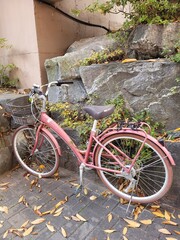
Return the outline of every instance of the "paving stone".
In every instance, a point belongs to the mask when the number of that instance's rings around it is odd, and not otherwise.
[[[76,229],[76,230],[70,237],[70,239],[75,239],[73,240],[77,239],[81,240],[79,239],[85,239],[88,235],[93,229],[93,227],[90,223],[86,222],[82,224]]]
[[[129,212],[128,214],[126,213],[127,205],[122,205],[117,197],[111,194],[105,197],[100,194],[104,191],[109,191],[101,184],[97,186],[99,180],[93,179],[94,175],[87,173],[92,179],[85,178],[84,186],[88,191],[88,195],[85,195],[83,190],[78,198],[71,193],[74,193],[75,187],[70,184],[71,181],[76,182],[77,175],[66,170],[60,170],[62,176],[58,181],[52,178],[44,179],[39,179],[38,183],[41,185],[42,190],[40,193],[38,188],[34,186],[30,192],[31,182],[35,178],[30,175],[29,180],[25,179],[25,171],[21,168],[16,171],[12,171],[3,176],[0,176],[0,183],[5,182],[9,182],[9,188],[5,191],[1,191],[0,206],[7,206],[9,210],[8,214],[0,213],[0,221],[3,221],[3,225],[0,229],[0,239],[2,239],[4,232],[8,229],[15,227],[20,227],[24,222],[28,220],[32,221],[40,217],[33,210],[34,206],[42,206],[40,210],[42,212],[53,209],[58,202],[68,196],[69,196],[68,201],[62,205],[63,209],[61,215],[56,217],[51,214],[44,215],[45,221],[42,223],[35,226],[34,231],[38,233],[38,235],[30,235],[24,238],[26,240],[62,240],[66,239],[71,240],[107,240],[108,236],[112,240],[119,240],[123,239],[122,231],[124,227],[128,225],[123,219],[129,217],[129,213],[131,213],[137,205],[130,205]],[[141,224],[141,227],[134,229],[129,227],[126,235],[128,239],[139,240],[157,240],[165,239],[164,235],[158,232],[158,229],[165,227],[172,232],[172,237],[177,238],[173,230],[178,230],[178,226],[167,226],[162,223],[164,219],[155,217],[148,209],[147,206],[138,217],[137,221],[148,219],[153,219],[153,224],[145,226]],[[162,212],[166,210],[173,214],[176,219],[171,219],[171,220],[180,224],[180,220],[178,216],[180,213],[180,209],[169,206],[163,205]],[[87,222],[79,221],[79,222],[72,220],[72,216],[78,213],[87,220]],[[19,198],[23,195],[27,202],[29,202],[29,206],[27,208],[22,202],[18,203]],[[45,225],[49,222],[55,228],[56,232],[50,232]],[[17,240],[22,239],[13,234],[9,234],[7,239]],[[61,232],[61,226],[66,230],[68,237],[64,238]],[[108,235],[104,231],[106,229],[115,229],[115,232]],[[113,218],[109,223],[107,217],[107,216],[110,212]],[[97,196],[96,200],[92,201],[89,199],[92,195]],[[69,216],[70,220],[64,219]]]
[[[97,226],[98,227],[93,228],[91,232],[86,236],[81,240],[105,240],[107,239],[107,235],[101,228]]]

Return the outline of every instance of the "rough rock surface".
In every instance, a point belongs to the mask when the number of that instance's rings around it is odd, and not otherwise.
[[[115,62],[107,64],[93,65],[80,68],[80,74],[86,90],[96,104],[104,104],[106,100],[115,98],[120,95],[122,95],[126,102],[129,109],[136,112],[146,109],[151,113],[155,120],[164,123],[167,129],[172,129],[179,126],[180,112],[180,84],[177,80],[177,78],[180,74],[179,64],[164,60],[151,61],[153,62],[145,61],[139,61],[131,63],[125,63]]]

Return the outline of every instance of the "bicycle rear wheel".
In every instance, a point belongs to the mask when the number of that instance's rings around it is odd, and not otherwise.
[[[31,174],[36,176],[43,177],[49,177],[53,175],[57,170],[59,166],[59,156],[55,146],[53,142],[45,133],[40,131],[37,146],[34,152],[34,154],[32,154],[32,150],[35,143],[36,133],[34,127],[28,126],[23,126],[19,128],[18,128],[15,133],[13,139],[13,149],[16,157],[21,166]]]
[[[100,145],[97,149],[95,155],[95,165],[100,167],[104,167],[109,169],[121,171],[120,175],[112,172],[97,170],[98,174],[103,182],[109,190],[119,197],[133,202],[140,203],[148,203],[153,202],[163,197],[167,192],[171,186],[172,182],[173,175],[172,168],[167,157],[164,153],[156,144],[149,140],[147,140],[141,151],[139,156],[129,174],[124,170]],[[136,155],[145,138],[136,134],[122,133],[118,133],[110,136],[101,143],[116,156],[123,164],[126,168],[130,168],[132,160]],[[121,151],[117,150],[120,149]]]

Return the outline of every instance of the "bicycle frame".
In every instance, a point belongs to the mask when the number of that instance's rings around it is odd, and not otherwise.
[[[150,140],[154,142],[154,139],[152,140],[150,135],[149,135],[144,131],[143,130],[139,131],[137,135],[141,135],[144,139],[134,159],[131,159],[126,155],[119,149],[115,149],[122,154],[125,158],[130,160],[132,161],[131,165],[127,167],[123,165],[123,163],[104,146],[101,142],[109,136],[113,134],[117,134],[118,133],[117,128],[113,127],[108,129],[101,134],[97,136],[96,135],[96,128],[97,120],[95,120],[91,131],[87,147],[87,149],[83,151],[78,149],[78,148],[72,140],[64,130],[51,118],[47,115],[45,111],[42,111],[40,115],[40,123],[37,129],[36,139],[34,147],[32,151],[32,153],[34,152],[37,146],[39,132],[42,131],[51,138],[56,147],[57,150],[59,155],[61,155],[61,150],[59,145],[55,137],[51,134],[47,128],[48,127],[54,131],[70,148],[76,156],[80,164],[84,164],[84,166],[92,168],[99,170],[121,174],[121,171],[109,169],[101,167],[96,166],[94,163],[94,157],[96,150],[99,145],[103,148],[104,148],[107,153],[109,157],[116,161],[117,164],[120,165],[125,172],[129,173],[134,165],[139,156],[140,153],[148,137],[149,141]],[[156,143],[164,152],[168,157],[168,158],[172,165],[175,165],[174,160],[166,149],[166,148],[159,144],[158,140]],[[127,133],[135,133],[135,131],[128,128],[124,128],[124,129],[120,131],[123,131]],[[93,150],[93,152],[91,152],[92,145],[95,141],[97,143],[96,144]],[[89,163],[89,157],[91,157],[93,161]]]

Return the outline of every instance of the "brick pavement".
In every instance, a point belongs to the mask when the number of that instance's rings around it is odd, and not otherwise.
[[[140,220],[152,220],[152,224],[148,225],[142,224],[138,228],[128,227],[124,219],[128,217],[126,213],[127,205],[123,205],[119,203],[119,199],[115,196],[110,194],[100,181],[93,171],[87,171],[84,180],[84,190],[78,195],[73,195],[75,188],[74,184],[78,183],[78,174],[62,168],[59,169],[60,177],[38,180],[34,177],[25,175],[25,171],[21,168],[8,172],[0,177],[0,239],[10,239],[47,240],[62,240],[66,239],[73,240],[118,240],[122,239],[127,240],[162,240],[171,237],[178,240],[178,234],[173,231],[180,231],[177,226],[162,223],[166,218],[155,217],[146,205],[136,221],[140,224]],[[180,224],[180,210],[162,204],[161,209],[163,215],[167,211],[172,214],[171,221]],[[165,235],[157,230],[166,228],[172,235]],[[45,220],[41,223],[37,224],[30,223],[39,218]],[[137,207],[137,205],[130,205],[130,212]],[[103,230],[116,230],[111,233],[107,233]],[[28,222],[23,229],[22,226],[28,219]],[[26,232],[28,236],[19,237]],[[47,215],[40,216],[40,214],[47,212]],[[29,228],[34,225],[32,233]],[[37,210],[34,210],[39,206],[39,215]],[[3,187],[2,183],[9,183]],[[81,216],[87,221],[82,221]],[[30,234],[25,230],[29,229]],[[61,206],[56,205],[60,202]],[[127,234],[125,231],[127,226]],[[56,214],[60,216],[53,216]],[[61,215],[59,210],[61,210]]]

